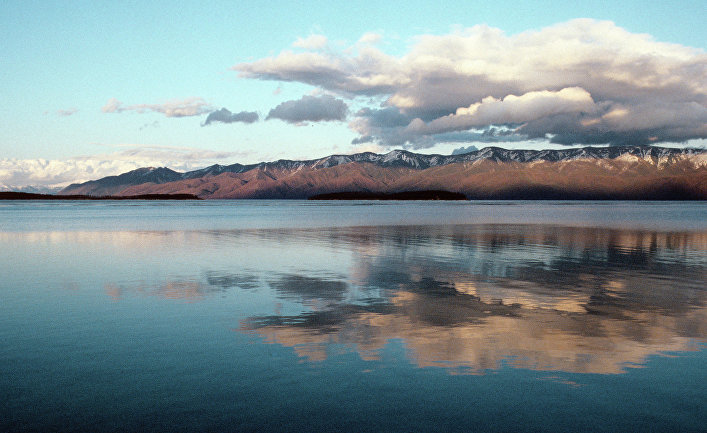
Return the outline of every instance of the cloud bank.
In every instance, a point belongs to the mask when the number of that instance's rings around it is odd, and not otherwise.
[[[226,159],[243,158],[248,154],[168,146],[130,146],[121,151],[105,154],[71,158],[59,160],[31,159],[0,159],[0,190],[3,186],[24,186],[29,185],[49,187],[63,187],[73,183],[81,182],[124,173],[142,167],[168,167],[178,171],[187,171],[207,166],[216,163],[224,163]]]
[[[198,116],[213,111],[213,108],[202,98],[190,98],[182,100],[174,100],[159,104],[140,104],[127,106],[115,98],[111,98],[100,110],[105,113],[120,113],[128,111],[132,111],[140,113],[155,112],[163,114],[167,117],[183,117]]]
[[[487,135],[486,140],[511,141],[521,139],[540,139],[562,144],[641,144],[682,141],[707,137],[707,54],[700,49],[656,41],[649,35],[631,33],[609,21],[579,19],[509,36],[499,29],[481,25],[442,35],[420,35],[405,55],[390,56],[369,43],[359,43],[338,51],[320,49],[326,44],[326,37],[317,35],[295,42],[298,51],[286,50],[275,56],[235,65],[234,69],[244,78],[304,83],[368,106],[357,111],[348,124],[358,135],[354,142],[372,142],[388,146],[401,145],[413,148],[428,147],[454,137],[471,139],[478,130],[490,131],[492,126],[514,126],[511,134]],[[272,110],[268,118],[278,118],[295,123],[307,118],[286,114],[297,101],[290,101]],[[365,42],[377,42],[381,36],[370,34],[360,38]]]
[[[308,122],[333,121],[344,121],[348,112],[348,107],[345,102],[330,95],[315,96],[305,95],[301,99],[286,101],[271,109],[265,120],[275,119],[279,119],[286,122],[296,124],[300,124]]]
[[[248,123],[253,123],[259,120],[259,116],[257,112],[252,112],[242,111],[238,113],[231,113],[227,108],[220,108],[222,109],[210,112],[202,126],[206,126],[216,122],[223,123],[233,123],[237,122]]]

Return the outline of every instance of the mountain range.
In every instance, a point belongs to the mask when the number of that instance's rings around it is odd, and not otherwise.
[[[55,194],[59,193],[62,189],[61,187],[57,187],[40,185],[14,185],[0,184],[0,192],[16,192],[38,194]]]
[[[119,175],[67,186],[59,194],[112,195],[172,194],[193,194],[206,199],[257,198],[266,199],[300,199],[319,194],[342,192],[362,192],[393,193],[408,191],[441,190],[461,193],[472,199],[583,199],[707,199],[707,151],[703,149],[658,147],[654,146],[624,146],[620,147],[591,147],[554,150],[513,150],[491,147],[459,155],[426,155],[398,149],[385,154],[367,152],[348,155],[334,155],[306,161],[282,160],[252,164],[213,165],[202,169],[182,173],[163,167],[142,168]]]

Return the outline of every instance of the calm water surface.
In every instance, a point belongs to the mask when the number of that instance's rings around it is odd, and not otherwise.
[[[0,431],[706,431],[707,403],[707,203],[617,202],[390,202],[212,201],[192,202],[0,202]]]

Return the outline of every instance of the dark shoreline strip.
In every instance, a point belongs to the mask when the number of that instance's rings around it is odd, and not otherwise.
[[[194,194],[147,194],[131,196],[100,196],[78,195],[61,195],[41,194],[18,192],[0,192],[0,200],[202,200]]]
[[[355,192],[343,192],[320,194],[309,197],[308,200],[468,200],[464,194],[438,190],[428,190],[426,191],[410,191],[394,193]]]
[[[573,189],[546,185],[519,185],[496,190],[485,190],[481,188],[476,191],[468,191],[464,194],[437,190],[411,191],[395,193],[361,192],[352,191],[320,194],[309,197],[308,200],[554,200],[627,201],[706,201],[707,196],[697,188],[676,182],[664,181],[653,185],[642,185],[637,187],[620,189],[615,191],[595,190],[590,187],[578,188]]]

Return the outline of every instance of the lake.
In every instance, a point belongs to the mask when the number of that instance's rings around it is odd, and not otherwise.
[[[603,431],[699,432],[707,423],[707,202],[326,202],[286,201],[26,202],[0,202],[0,431],[214,431],[462,431]]]

